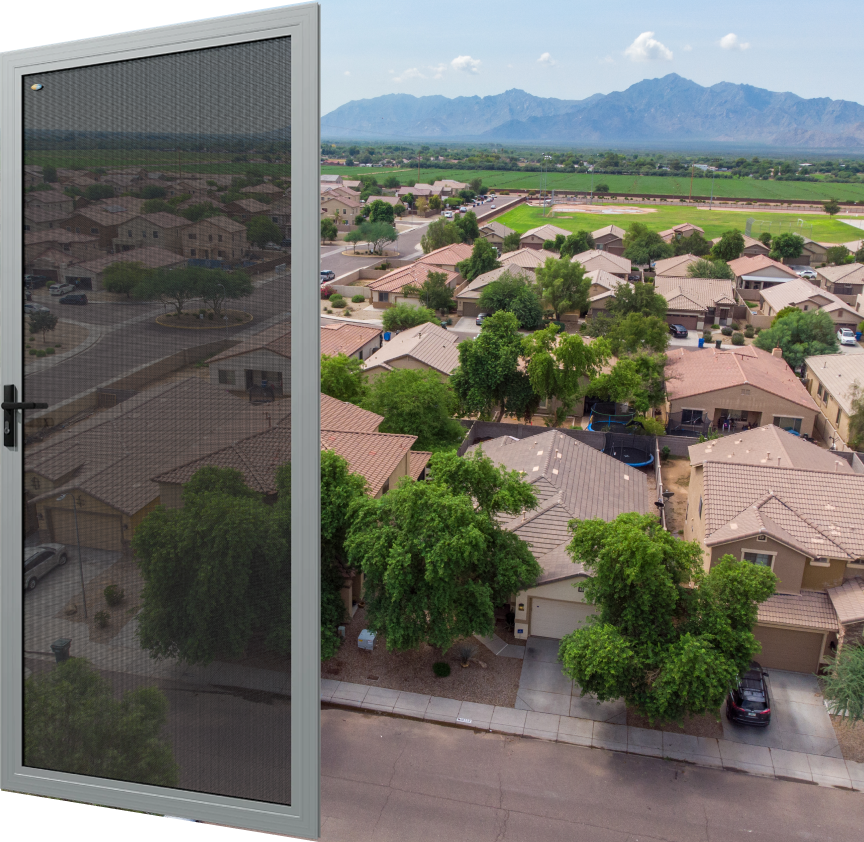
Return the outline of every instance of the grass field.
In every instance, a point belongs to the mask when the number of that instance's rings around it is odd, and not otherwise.
[[[734,198],[825,201],[829,199],[864,201],[864,184],[829,184],[809,182],[764,181],[747,178],[714,179],[714,196]],[[420,180],[429,183],[435,180],[451,179],[466,182],[479,176],[485,185],[497,189],[539,189],[541,174],[490,170],[453,170],[420,169]],[[687,197],[690,193],[689,174],[679,177],[608,175],[602,174],[594,175],[594,184],[605,182],[613,193],[657,194]],[[406,165],[405,169],[322,166],[321,172],[356,179],[359,174],[396,175],[402,183],[417,179],[417,170]],[[550,172],[547,177],[547,189],[574,191],[591,191],[591,174],[564,173]],[[711,192],[711,178],[693,178],[693,195],[709,196]]]
[[[498,221],[521,234],[530,229],[548,223],[572,232],[583,230],[593,231],[612,223],[625,229],[634,221],[644,224],[651,230],[659,231],[668,229],[677,224],[689,222],[704,228],[706,238],[711,239],[732,228],[738,228],[743,234],[748,216],[774,223],[775,232],[779,222],[794,223],[800,218],[794,214],[765,213],[760,217],[758,211],[742,211],[700,210],[690,206],[654,206],[654,212],[642,214],[597,214],[579,213],[544,216],[541,208],[522,205],[498,217]],[[804,216],[805,222],[812,224],[812,232],[806,231],[803,235],[820,242],[842,243],[860,239],[862,231],[839,220],[816,215]],[[758,228],[754,224],[753,233],[758,233]]]

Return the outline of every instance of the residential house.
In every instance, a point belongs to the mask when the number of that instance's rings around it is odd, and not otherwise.
[[[183,253],[182,231],[193,223],[184,217],[165,212],[159,212],[134,217],[118,228],[118,235],[113,241],[113,251],[118,252],[127,251],[133,248],[156,246],[179,254]]]
[[[520,248],[520,249],[502,254],[499,260],[502,266],[508,267],[512,270],[517,269],[532,271],[536,271],[537,267],[542,267],[549,258],[559,258],[557,253],[543,250],[539,251],[531,248]]]
[[[743,257],[749,257],[761,255],[768,256],[770,252],[770,247],[766,245],[759,240],[743,233],[744,244],[744,248],[741,255]],[[721,237],[717,237],[711,240],[712,244],[715,245],[720,242]]]
[[[98,237],[99,248],[107,251],[113,247],[113,242],[118,236],[118,227],[127,223],[138,215],[138,211],[132,211],[119,203],[109,205],[93,205],[76,210],[73,215],[64,220],[63,227],[70,232]]]
[[[396,196],[402,200],[407,195],[413,195],[415,199],[422,198],[428,199],[433,195],[437,195],[430,184],[419,183],[412,186],[401,186],[396,192]]]
[[[283,322],[269,327],[208,359],[209,383],[215,387],[222,387],[237,395],[248,395],[249,400],[286,397],[291,393],[291,338],[290,323]]]
[[[462,317],[475,318],[481,310],[479,300],[485,287],[497,280],[504,274],[508,274],[512,276],[521,276],[529,283],[535,283],[534,270],[504,265],[479,276],[469,283],[461,285],[456,291],[457,311]]]
[[[322,186],[327,185],[340,185],[343,183],[341,175],[335,174],[320,174],[320,182]]]
[[[244,187],[240,189],[241,193],[250,195],[251,197],[262,196],[272,200],[282,197],[284,193],[284,190],[269,182],[264,182],[257,185]]]
[[[630,283],[617,275],[613,275],[603,269],[596,269],[586,273],[586,277],[590,279],[590,286],[588,292],[588,316],[593,317],[606,311],[610,300],[614,295],[620,285]]]
[[[805,237],[803,250],[801,255],[796,258],[785,259],[784,263],[795,265],[821,266],[827,262],[827,249],[835,244],[831,243],[819,243]]]
[[[570,232],[562,228],[549,224],[545,224],[538,227],[533,228],[523,233],[520,237],[520,246],[523,248],[529,248],[537,250],[542,249],[544,243],[548,240],[554,241],[558,235],[569,236]]]
[[[53,189],[49,190],[37,191],[25,194],[25,209],[51,206],[56,210],[65,212],[67,216],[73,212],[74,208],[74,198],[58,190]]]
[[[503,251],[503,242],[506,237],[515,232],[504,224],[496,221],[491,221],[479,226],[480,230],[481,236],[498,249],[500,255]]]
[[[335,191],[329,191],[322,195],[320,204],[322,217],[338,217],[340,227],[347,228],[356,224],[358,216],[363,208],[359,199],[345,195],[334,195]]]
[[[447,286],[454,290],[461,280],[461,276],[456,272],[447,270],[433,264],[425,264],[418,261],[408,266],[396,269],[370,282],[366,285],[371,294],[373,307],[377,309],[386,309],[397,303],[406,303],[416,305],[420,303],[418,297],[407,295],[404,291],[405,286],[421,286],[431,272],[444,272]]]
[[[849,448],[850,434],[849,425],[851,416],[854,412],[853,401],[864,388],[864,354],[837,354],[808,357],[805,362],[803,378],[810,394],[815,401],[819,411],[816,420],[816,433],[828,446],[838,449]]]
[[[24,207],[24,232],[58,229],[63,229],[70,213],[61,207],[50,204],[32,204]]]
[[[320,351],[322,355],[335,356],[341,354],[361,360],[367,359],[382,346],[383,342],[381,329],[376,326],[354,322],[330,320],[321,318]]]
[[[55,228],[38,231],[25,232],[24,239],[24,254],[25,272],[30,273],[30,268],[37,258],[49,251],[58,252],[65,258],[65,262],[74,262],[94,258],[102,254],[98,247],[98,238],[94,236],[70,233],[64,229]]]
[[[399,332],[365,360],[364,369],[370,379],[395,369],[411,369],[437,372],[445,380],[459,364],[458,345],[461,337],[436,324],[426,323]]]
[[[269,216],[269,205],[261,202],[253,198],[235,200],[224,205],[226,212],[229,216],[236,217],[243,222],[247,222],[256,216]]]
[[[765,255],[758,255],[751,257],[741,257],[728,263],[736,277],[736,285],[739,290],[760,290],[764,288],[798,279],[798,275],[787,266]],[[743,297],[748,298],[745,293]],[[755,294],[752,299],[756,298]]]
[[[416,262],[417,264],[426,265],[451,272],[458,272],[457,265],[471,256],[472,252],[472,246],[464,243],[458,243],[442,247],[420,257]]]
[[[655,261],[654,268],[656,278],[665,276],[674,277],[679,277],[687,275],[687,267],[701,259],[697,256],[690,254],[685,254]]]
[[[589,272],[600,269],[625,280],[630,273],[632,266],[630,259],[609,252],[593,249],[572,256],[572,261],[579,263]]]
[[[855,329],[861,317],[854,308],[826,289],[822,289],[803,279],[793,281],[764,289],[759,292],[761,301],[759,311],[761,315],[772,318],[784,308],[793,306],[803,311],[814,310],[823,310],[829,314],[837,329],[844,328]]]
[[[515,616],[516,639],[527,639],[529,635],[559,639],[583,625],[597,609],[585,602],[581,583],[589,576],[583,565],[574,563],[566,548],[573,535],[567,526],[571,519],[583,520],[597,518],[610,521],[624,512],[648,513],[655,511],[645,474],[557,430],[551,430],[521,440],[503,436],[469,447],[466,456],[480,450],[500,467],[521,472],[538,496],[538,508],[502,518],[502,525],[527,543],[542,569],[538,582],[534,587],[513,595],[511,603]]]
[[[817,272],[819,286],[831,293],[860,312],[858,305],[859,297],[864,291],[864,264],[858,263],[851,263],[846,265],[821,267]]]
[[[666,230],[658,232],[660,237],[667,243],[671,243],[673,240],[688,237],[695,233],[700,233],[704,238],[704,229],[691,223],[683,223]]]
[[[691,471],[684,538],[700,543],[707,572],[725,556],[771,568],[777,577],[776,592],[758,607],[758,619],[753,631],[762,648],[757,657],[762,667],[809,673],[818,671],[845,642],[860,642],[864,607],[864,511],[859,504],[864,492],[864,475],[857,474],[837,455],[769,426],[690,446]]]
[[[431,185],[433,194],[438,195],[442,198],[447,198],[457,195],[462,190],[466,189],[468,186],[467,184],[450,179],[437,180]]]
[[[592,232],[596,250],[605,251],[611,254],[622,256],[624,251],[624,238],[626,235],[626,231],[618,226],[614,225],[609,225]]]
[[[282,237],[290,239],[291,233],[291,196],[289,190],[284,196],[272,202],[268,205],[267,213],[272,222],[278,225],[282,233]]]
[[[679,324],[689,329],[701,330],[714,324],[726,325],[737,318],[746,318],[746,308],[739,304],[734,284],[731,280],[666,276],[654,278],[655,292],[667,300],[667,310],[666,321],[670,324]]]
[[[249,248],[245,226],[225,216],[216,216],[203,219],[182,230],[183,255],[188,258],[211,260],[240,260],[247,252]]]
[[[692,349],[677,347],[667,351],[666,376],[666,404],[662,412],[668,433],[683,435],[707,432],[708,427],[721,431],[755,427],[771,424],[799,435],[812,436],[818,407],[804,386],[782,357],[779,348],[772,353],[747,345],[728,350],[714,348]]]
[[[99,257],[78,262],[70,262],[58,266],[58,274],[64,283],[74,284],[79,290],[103,290],[102,274],[107,267],[119,263],[139,262],[149,269],[174,269],[186,266],[186,259],[181,255],[156,246],[148,246],[117,253],[103,254]]]

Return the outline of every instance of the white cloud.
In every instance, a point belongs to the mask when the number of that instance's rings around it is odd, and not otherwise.
[[[749,49],[750,45],[749,43],[740,42],[737,35],[733,33],[730,33],[720,39],[719,44],[723,49],[732,51],[733,50],[743,51]]]
[[[609,65],[616,63],[615,62],[611,55],[607,55],[599,61],[601,62],[599,63]]]
[[[345,72],[344,70],[344,74],[347,78],[347,76],[351,76],[351,72],[346,70]]]
[[[432,79],[439,79],[443,78],[444,71],[446,70],[446,64],[440,64],[430,68],[430,72],[433,74]]]
[[[549,66],[555,65],[557,62],[553,60],[549,52],[542,53],[537,62],[544,65]]]
[[[413,79],[424,79],[427,77],[416,67],[414,68],[409,68],[405,70],[398,76],[394,77],[393,81],[398,82]]]
[[[683,47],[683,51],[685,52],[689,52],[693,50],[692,46],[688,44]]]
[[[458,56],[451,61],[451,66],[454,70],[473,73],[475,74],[479,72],[480,60],[474,59],[470,56]]]
[[[635,62],[666,60],[664,61],[672,60],[673,56],[672,51],[654,38],[654,32],[649,31],[641,33],[628,48],[623,53]]]

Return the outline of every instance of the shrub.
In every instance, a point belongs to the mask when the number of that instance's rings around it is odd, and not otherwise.
[[[662,436],[666,434],[665,426],[660,419],[644,417],[638,419],[644,430],[647,435]]]
[[[753,338],[755,334],[754,328],[752,324],[748,324],[744,329],[744,333],[745,337],[749,338]]]
[[[123,601],[125,594],[123,589],[114,584],[110,584],[102,591],[107,604],[112,607],[119,605]]]
[[[710,341],[712,337],[712,331],[710,330],[707,330],[703,331],[703,337],[706,341]]]
[[[730,324],[731,328],[732,327],[733,331],[735,331],[739,330],[739,323],[733,320]]]
[[[110,614],[105,611],[100,611],[95,614],[94,618],[96,625],[100,628],[105,628],[109,624],[110,618]]]
[[[329,297],[329,301],[332,307],[337,308],[341,308],[345,306],[345,300],[343,296],[339,293],[334,293]]]
[[[733,328],[730,326],[725,326],[721,328],[721,332],[723,336],[731,336],[733,333]]]
[[[477,654],[477,647],[471,644],[462,644],[457,648],[457,652],[461,666],[468,666],[469,662]]]
[[[41,358],[45,357],[47,352],[44,350],[40,349],[36,351],[36,356],[40,358]]]
[[[661,457],[664,460],[668,459],[671,454],[671,449],[667,446],[663,446],[660,451]]]
[[[357,294],[351,297],[351,301],[354,303],[362,303],[366,301],[365,296],[361,294]]]
[[[761,327],[757,327],[755,330],[755,334],[758,336],[762,329]]]
[[[451,672],[451,668],[449,664],[442,661],[434,662],[432,668],[436,677],[443,678],[449,676]]]
[[[37,349],[30,348],[29,353],[31,355],[37,355],[38,353]]]
[[[740,346],[745,344],[745,339],[744,335],[740,332],[736,332],[732,334],[731,341],[733,345]]]
[[[347,316],[346,317],[351,315],[351,312],[350,307],[346,306],[344,310],[343,311],[343,316]]]
[[[46,354],[49,355],[53,355],[55,352],[55,348],[49,346],[49,347],[45,349]]]
[[[718,330],[720,327],[720,325],[718,324],[713,324],[712,327],[713,330]]]

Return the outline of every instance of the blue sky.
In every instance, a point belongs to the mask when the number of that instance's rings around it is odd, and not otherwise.
[[[679,3],[620,0],[587,3],[582,0],[498,0],[482,3],[454,0],[396,2],[389,0],[322,0],[322,114],[350,100],[397,92],[419,95],[490,95],[517,87],[539,96],[575,99],[625,88],[638,81],[674,72],[704,85],[727,81],[815,97],[864,101],[864,77],[861,70],[861,33],[864,28],[864,0],[827,0],[820,4],[798,0],[758,4],[736,0]],[[151,0],[144,6],[107,0],[87,0],[86,9],[56,0],[44,0],[36,7],[19,5],[10,16],[5,10],[0,51],[270,7],[276,4],[250,0]]]

